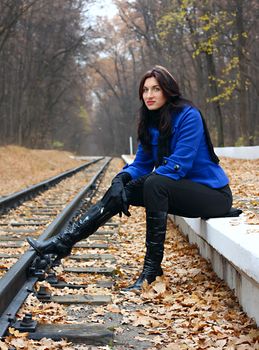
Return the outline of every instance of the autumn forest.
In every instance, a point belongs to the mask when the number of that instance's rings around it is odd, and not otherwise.
[[[139,104],[138,95],[138,85],[141,75],[155,64],[163,65],[171,71],[179,83],[183,95],[191,100],[201,109],[209,127],[215,146],[259,145],[258,114],[259,75],[258,12],[258,2],[254,0],[204,0],[114,0],[117,10],[115,17],[92,16],[89,10],[95,0],[1,0],[0,8],[0,145],[15,144],[32,148],[52,148],[69,150],[79,154],[98,155],[118,155],[129,151],[129,136],[133,137],[133,144],[136,148],[136,129]]]

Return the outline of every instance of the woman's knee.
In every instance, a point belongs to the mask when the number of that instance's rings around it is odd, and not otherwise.
[[[144,199],[145,207],[149,209],[155,210],[159,210],[162,208],[161,210],[165,210],[166,211],[168,207],[168,193],[165,184],[164,177],[160,175],[155,174],[151,174],[146,180],[144,184]]]
[[[147,196],[152,193],[154,194],[155,193],[161,195],[166,195],[167,193],[167,189],[168,187],[166,183],[166,178],[163,176],[155,174],[151,174],[145,181],[144,186],[144,196]]]
[[[142,206],[144,205],[143,196],[143,192],[144,184],[146,176],[137,179],[131,180],[125,187],[125,192],[128,204],[131,205],[138,206]]]
[[[166,178],[163,176],[153,173],[153,174],[146,178],[145,182],[144,183],[144,191],[146,190],[148,191],[154,189],[166,187],[165,181],[166,183]]]

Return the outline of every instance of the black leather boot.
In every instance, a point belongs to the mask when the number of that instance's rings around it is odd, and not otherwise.
[[[94,205],[82,216],[70,226],[66,228],[63,232],[45,241],[41,242],[36,241],[32,238],[27,238],[28,243],[34,248],[39,255],[53,254],[57,256],[57,260],[63,258],[67,256],[71,253],[72,248],[75,243],[81,240],[86,238],[92,234],[102,225],[106,222],[113,216],[118,213],[117,205],[106,204],[101,201]]]
[[[56,261],[69,255],[71,252],[73,245],[79,241],[88,237],[92,234],[102,225],[115,215],[121,212],[129,216],[127,199],[125,194],[124,187],[126,183],[130,181],[131,177],[128,173],[122,172],[115,176],[110,187],[100,201],[89,209],[86,214],[82,215],[78,220],[59,234],[46,241],[39,242],[31,238],[27,238],[28,243],[34,248],[39,255],[53,254],[57,256]]]
[[[155,280],[157,276],[161,276],[163,273],[161,266],[164,250],[164,243],[166,234],[167,218],[167,212],[158,211],[156,212],[152,212],[146,211],[146,253],[144,261],[144,265],[143,270],[140,275],[136,281],[133,285],[123,289],[123,291],[141,290],[143,284],[145,280],[150,284]]]

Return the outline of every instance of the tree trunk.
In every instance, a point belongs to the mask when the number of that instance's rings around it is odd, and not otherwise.
[[[246,38],[244,26],[243,9],[243,0],[236,0],[236,24],[238,36],[237,47],[237,52],[239,60],[239,73],[240,77],[239,82],[239,113],[240,121],[241,133],[243,140],[242,140],[244,145],[250,145],[249,124],[249,119],[247,105],[247,94],[246,89],[247,91],[246,82],[247,71],[246,52]]]
[[[212,101],[213,109],[215,114],[217,133],[217,146],[219,147],[223,147],[224,145],[224,139],[223,122],[223,118],[221,109],[220,104],[218,100],[217,100],[213,102]],[[208,72],[208,76],[215,77],[216,77],[216,73],[215,64],[213,59],[213,55],[211,54],[206,53],[206,59]],[[218,95],[218,90],[216,82],[212,79],[209,85],[210,93],[211,97],[219,96]]]

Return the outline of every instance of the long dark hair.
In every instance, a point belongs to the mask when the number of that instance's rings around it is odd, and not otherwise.
[[[141,143],[147,152],[151,150],[149,128],[148,128],[153,111],[149,111],[144,102],[143,97],[143,90],[146,79],[153,77],[156,79],[167,101],[159,110],[159,123],[157,126],[160,133],[158,148],[158,166],[163,157],[169,155],[170,151],[169,143],[171,134],[171,126],[172,114],[178,112],[185,104],[193,105],[192,102],[187,100],[182,97],[178,84],[172,75],[167,69],[161,66],[156,66],[145,73],[140,82],[139,87],[139,98],[141,101],[141,106],[139,112],[138,139]]]
[[[149,111],[144,102],[143,97],[143,90],[146,79],[153,77],[156,79],[167,101],[159,110],[159,122],[158,127],[160,134],[158,148],[158,160],[156,166],[160,165],[164,156],[168,156],[170,153],[170,143],[172,116],[180,111],[184,106],[189,105],[195,107],[192,101],[188,100],[182,96],[179,86],[172,74],[164,67],[156,65],[156,66],[146,72],[141,79],[139,86],[139,98],[141,102],[141,106],[139,112],[138,135],[138,139],[141,143],[145,151],[151,151],[151,147],[149,129],[150,117],[153,111]],[[204,119],[201,115],[203,121],[204,129],[208,145],[211,158],[216,164],[220,161],[214,152],[209,133]]]

